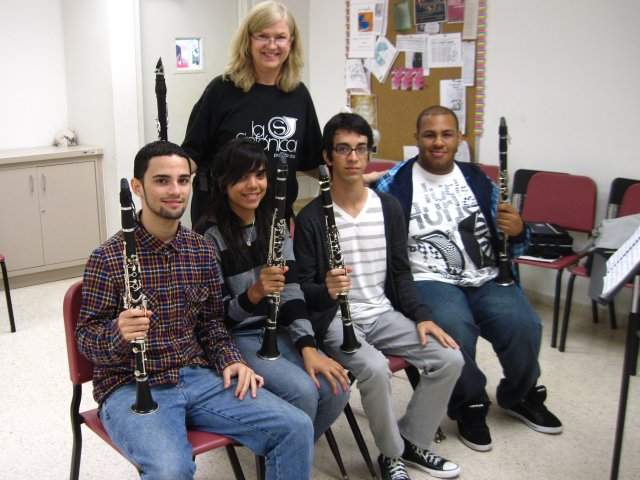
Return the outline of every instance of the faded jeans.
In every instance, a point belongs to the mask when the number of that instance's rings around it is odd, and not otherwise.
[[[236,379],[229,388],[224,389],[222,377],[212,370],[195,366],[181,368],[178,385],[158,385],[151,389],[152,396],[159,406],[158,410],[149,415],[139,415],[132,413],[130,408],[135,398],[135,382],[126,385],[113,392],[102,405],[100,417],[113,443],[141,472],[141,478],[176,480],[193,478],[196,467],[192,459],[192,451],[186,436],[186,427],[226,435],[236,440],[257,454],[266,456],[266,478],[298,480],[311,478],[313,444],[312,424],[307,415],[264,389],[260,389],[255,399],[248,393],[242,401],[234,396]]]

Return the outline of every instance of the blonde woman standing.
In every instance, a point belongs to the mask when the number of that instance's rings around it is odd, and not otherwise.
[[[293,17],[285,5],[270,0],[256,5],[248,14],[232,40],[229,63],[222,74],[211,81],[194,107],[190,116],[183,147],[197,167],[191,210],[192,224],[196,224],[202,215],[214,179],[211,173],[213,158],[228,141],[237,137],[251,137],[262,146],[269,160],[277,158],[283,151],[287,158],[289,170],[286,218],[291,217],[293,204],[297,196],[296,171],[316,171],[317,166],[322,163],[321,144],[321,132],[312,99],[307,89],[300,79],[303,60],[300,34]],[[275,170],[270,167],[267,173],[270,185],[275,180]],[[272,166],[277,163],[272,161],[267,164]]]

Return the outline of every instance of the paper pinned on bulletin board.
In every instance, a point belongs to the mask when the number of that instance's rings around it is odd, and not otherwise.
[[[384,36],[379,36],[375,45],[375,52],[373,58],[369,58],[365,59],[365,66],[376,78],[381,84],[385,82],[387,76],[398,54],[396,47]]]

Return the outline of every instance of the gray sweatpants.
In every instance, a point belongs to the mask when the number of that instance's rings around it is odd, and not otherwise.
[[[450,396],[462,369],[464,361],[460,351],[442,346],[436,339],[429,335],[426,347],[421,346],[415,322],[396,311],[381,314],[373,323],[354,326],[356,335],[362,346],[355,354],[345,354],[339,348],[343,340],[342,321],[339,314],[332,320],[325,339],[323,350],[356,376],[362,402],[376,445],[382,454],[388,457],[399,457],[404,451],[403,437],[421,448],[428,448],[445,413]],[[395,420],[391,388],[391,372],[384,354],[401,357],[421,371],[420,381],[415,390],[404,414],[399,421]]]

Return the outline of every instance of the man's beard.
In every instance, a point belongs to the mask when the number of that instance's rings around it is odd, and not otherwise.
[[[186,209],[186,205],[182,206],[184,207],[177,211],[170,211],[163,207],[157,208],[147,205],[150,211],[156,215],[162,218],[170,220],[176,220],[181,218],[184,213]]]

